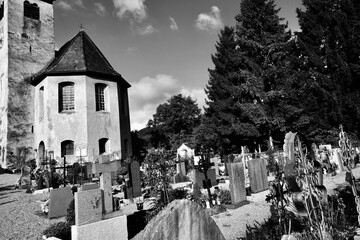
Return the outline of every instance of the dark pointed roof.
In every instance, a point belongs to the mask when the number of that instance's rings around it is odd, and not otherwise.
[[[115,71],[105,57],[86,33],[82,30],[63,46],[60,49],[56,54],[55,58],[44,70],[34,77],[31,83],[35,86],[42,81],[47,76],[76,75],[85,75],[104,78],[111,81],[119,81],[126,86],[130,88],[130,84],[125,81],[119,73]]]

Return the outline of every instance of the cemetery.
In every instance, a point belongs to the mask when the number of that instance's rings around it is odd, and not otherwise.
[[[43,174],[43,187],[33,179],[30,165],[24,165],[20,174],[7,174],[6,177],[16,176],[20,178],[15,185],[7,185],[1,181],[0,211],[5,212],[6,205],[14,203],[24,205],[29,204],[30,218],[38,218],[42,226],[31,231],[44,230],[32,233],[27,239],[35,239],[41,235],[45,238],[54,237],[61,239],[173,239],[180,235],[186,236],[191,239],[234,239],[254,235],[262,239],[273,230],[266,229],[266,225],[276,224],[271,219],[277,215],[276,231],[286,238],[292,221],[294,229],[306,228],[301,220],[308,218],[315,233],[321,239],[329,239],[328,235],[339,237],[357,234],[349,229],[340,231],[334,226],[327,225],[327,211],[331,211],[329,203],[336,204],[340,188],[347,189],[349,195],[354,199],[358,198],[356,176],[360,176],[360,171],[355,162],[356,149],[350,145],[345,132],[340,128],[339,148],[334,148],[311,145],[312,163],[307,147],[297,133],[290,132],[285,136],[283,150],[276,158],[274,172],[268,173],[269,161],[264,154],[251,154],[241,153],[228,158],[226,164],[226,174],[219,171],[220,158],[204,150],[197,151],[186,150],[192,154],[182,154],[185,144],[176,152],[164,150],[150,150],[141,166],[136,160],[129,158],[125,160],[118,160],[115,154],[97,156],[93,163],[81,163],[75,164],[77,171],[69,172],[70,166],[60,167],[43,165],[41,171],[49,170],[49,174]],[[260,233],[250,229],[255,223],[264,225],[265,229]],[[52,175],[69,177],[57,183],[48,176]],[[348,224],[358,222],[356,216],[350,215]],[[16,237],[15,232],[0,236],[3,238]],[[351,208],[358,208],[354,205],[344,206],[344,214]],[[12,193],[18,196],[8,202]],[[342,200],[347,204],[351,204],[348,198]],[[196,218],[198,226],[191,224]],[[38,174],[39,168],[32,171]],[[321,166],[314,166],[317,161]]]
[[[91,1],[75,0],[0,0],[0,239],[53,240],[258,240],[360,240],[360,43],[360,5],[357,0],[302,0],[296,12],[298,22],[296,31],[292,31],[276,4],[291,1],[268,0],[239,0],[240,10],[235,16],[235,26],[227,26],[231,1],[217,1],[209,13],[201,9],[207,1],[175,1],[169,5],[149,5],[157,1],[133,0]],[[57,22],[63,34],[80,20],[87,22],[74,36],[61,46],[59,39],[55,40],[55,12],[62,20]],[[95,35],[103,49],[116,64],[115,69],[85,31]],[[214,64],[207,68],[197,63],[208,63],[199,56],[206,52]],[[178,16],[163,16],[171,6]],[[153,110],[155,114],[146,123],[143,118]],[[205,45],[216,38],[215,48]],[[171,25],[164,24],[164,19],[169,20]],[[169,97],[165,103],[158,103]]]

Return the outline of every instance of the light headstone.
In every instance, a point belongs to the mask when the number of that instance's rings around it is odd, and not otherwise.
[[[91,223],[94,222],[100,221],[102,219],[103,209],[102,194],[102,190],[100,189],[95,189],[91,190],[76,192],[75,195],[75,224],[78,226]]]
[[[237,163],[228,163],[228,166],[230,186],[231,199],[232,205],[238,206],[243,204],[246,203],[246,193],[245,180],[244,167],[243,163],[239,162]]]
[[[267,171],[266,168],[264,159],[256,158],[255,159],[248,161],[248,171],[251,189],[252,193],[257,193],[268,189]]]

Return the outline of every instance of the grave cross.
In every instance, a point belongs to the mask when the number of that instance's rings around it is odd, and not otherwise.
[[[197,166],[193,167],[196,169],[197,169],[204,174],[206,186],[209,198],[210,206],[212,206],[212,199],[211,195],[210,188],[209,180],[207,174],[208,169],[210,169],[215,164],[212,162],[210,162],[210,155],[208,151],[206,157],[205,154],[201,153],[200,154],[200,159]]]
[[[72,168],[72,166],[67,166],[66,163],[66,158],[64,155],[63,160],[63,166],[57,167],[53,167],[54,170],[58,169],[62,169],[63,171],[63,177],[64,181],[63,183],[65,188],[66,184],[66,171],[70,168]]]

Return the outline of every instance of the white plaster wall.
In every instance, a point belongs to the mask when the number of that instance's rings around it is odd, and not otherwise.
[[[44,97],[45,95],[44,103],[45,107],[44,112],[44,119],[41,121],[39,117],[39,109],[36,107],[35,122],[35,143],[37,147],[41,141],[44,141],[45,147],[48,150],[54,151],[54,157],[61,157],[61,142],[67,140],[74,141],[75,148],[81,144],[86,145],[88,140],[87,126],[86,77],[84,76],[51,76],[46,78],[36,86],[36,95],[35,100],[36,106],[39,106],[39,100],[38,96],[40,87],[44,86]],[[75,110],[70,112],[59,112],[59,105],[58,101],[59,97],[58,88],[61,82],[74,82]]]
[[[120,132],[120,128],[118,92],[117,83],[112,81],[107,81],[103,79],[96,79],[91,77],[87,77],[86,84],[87,102],[88,110],[87,114],[88,124],[88,135],[89,139],[88,144],[88,151],[89,159],[92,159],[94,155],[99,155],[99,147],[98,140],[102,138],[108,138],[110,141],[110,148],[109,153],[121,150]],[[97,112],[96,110],[95,87],[96,82],[97,83],[107,84],[108,95],[107,104],[109,110]]]

